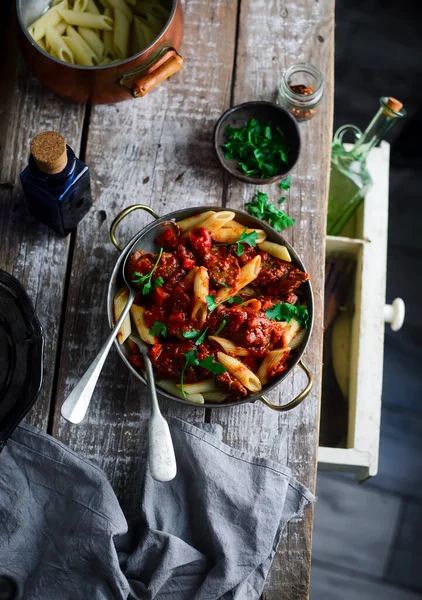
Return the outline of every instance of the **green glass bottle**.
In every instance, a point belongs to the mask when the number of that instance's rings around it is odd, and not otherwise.
[[[335,134],[333,140],[327,222],[327,235],[339,235],[364,199],[366,194],[372,183],[366,164],[367,157],[371,149],[378,144],[395,123],[406,115],[402,103],[393,98],[381,97],[380,101],[381,107],[363,134],[359,128],[353,125],[345,125],[339,128]],[[350,131],[355,135],[355,144],[351,150],[346,150],[343,144],[343,136]]]

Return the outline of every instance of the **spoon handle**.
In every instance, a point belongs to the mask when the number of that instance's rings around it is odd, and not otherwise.
[[[62,405],[61,409],[61,413],[64,418],[70,422],[76,424],[80,423],[84,418],[89,405],[99,376],[112,344],[119,330],[133,303],[136,293],[135,291],[130,290],[127,302],[115,326],[109,335],[103,346],[83,376]]]
[[[175,478],[177,471],[176,461],[172,439],[168,424],[162,415],[159,406],[156,392],[155,381],[151,362],[146,352],[143,352],[144,360],[151,398],[151,414],[148,425],[148,450],[149,464],[151,475],[156,481],[166,482]]]

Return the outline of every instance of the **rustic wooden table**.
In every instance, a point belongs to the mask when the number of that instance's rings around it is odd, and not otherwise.
[[[150,204],[160,214],[191,205],[217,205],[241,208],[254,194],[254,187],[226,178],[212,152],[212,130],[219,115],[230,106],[249,100],[274,100],[281,73],[295,61],[312,61],[325,75],[325,93],[319,114],[301,125],[302,155],[294,171],[286,208],[297,224],[286,235],[301,255],[311,275],[315,297],[315,327],[305,361],[314,374],[314,389],[306,401],[292,412],[278,414],[259,403],[228,410],[205,411],[162,401],[164,412],[188,421],[208,420],[222,425],[227,444],[285,463],[302,482],[314,490],[317,454],[322,341],[322,314],[326,207],[333,106],[333,0],[273,0],[184,0],[185,32],[181,53],[186,61],[183,70],[144,98],[113,105],[85,106],[67,102],[53,95],[28,73],[16,47],[11,17],[3,20],[0,101],[0,267],[14,274],[23,284],[33,301],[46,335],[45,376],[42,392],[27,420],[47,431],[105,469],[126,512],[138,507],[142,463],[145,458],[145,427],[149,409],[143,386],[131,375],[114,350],[108,358],[85,422],[75,427],[60,419],[60,406],[98,350],[107,333],[106,288],[117,254],[109,239],[110,222],[121,209],[135,202]],[[30,140],[37,132],[54,129],[62,133],[73,148],[90,166],[95,205],[74,233],[63,240],[28,216],[18,178],[27,161]],[[303,518],[291,523],[279,547],[264,594],[265,600],[301,600],[308,597],[311,559],[312,509]],[[285,403],[304,387],[305,377],[298,369],[271,396],[271,401]],[[122,241],[127,241],[148,221],[146,216],[137,212],[118,230]],[[279,192],[277,185],[265,189],[274,200]]]

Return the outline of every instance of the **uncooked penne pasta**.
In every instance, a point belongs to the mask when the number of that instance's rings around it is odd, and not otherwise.
[[[214,379],[208,379],[192,383],[184,383],[183,387],[186,394],[194,394],[199,393],[210,392],[216,390],[216,384]],[[180,384],[176,384],[179,389],[180,389]]]
[[[149,344],[155,344],[157,340],[149,331],[145,323],[144,317],[145,311],[144,307],[133,304],[130,310],[130,313],[132,317],[137,330],[140,337],[143,341]]]
[[[284,360],[286,355],[290,352],[290,348],[283,348],[270,351],[264,358],[258,370],[257,375],[263,386],[270,380],[270,371],[278,366],[282,360]]]
[[[226,367],[227,371],[239,380],[245,388],[253,392],[258,392],[263,388],[259,379],[246,365],[237,359],[222,352],[217,352],[217,360]]]
[[[233,243],[237,241],[245,229],[240,230],[236,228],[232,228],[229,223],[228,225],[221,228],[213,232],[212,236],[214,241],[218,243]],[[247,229],[246,233],[251,233],[255,231],[258,235],[256,242],[259,243],[264,241],[266,237],[266,233],[262,230],[258,229]]]
[[[59,9],[59,14],[68,24],[102,30],[112,31],[114,23],[111,18],[104,15],[97,15],[84,12],[79,12],[66,9]]]
[[[128,7],[126,2],[124,1],[126,0],[107,0],[108,4],[114,9],[116,9],[124,13],[130,24],[132,21],[133,15],[132,10]]]
[[[221,337],[217,336],[208,336],[209,341],[213,343],[218,345],[225,353],[236,356],[249,356],[249,349],[238,346],[230,340],[226,338]]]
[[[87,0],[87,4],[86,11],[92,14],[100,14],[100,12],[95,2],[95,0]]]
[[[216,390],[214,391],[204,392],[203,395],[205,402],[211,402],[220,403],[224,401],[229,395],[227,392],[219,391],[220,390]]]
[[[148,25],[153,31],[158,33],[161,29],[164,23],[163,24],[163,19],[160,17],[158,18],[150,11],[149,10],[146,16],[147,23]]]
[[[261,256],[257,254],[254,258],[241,268],[240,278],[236,287],[230,288],[220,288],[217,293],[216,302],[224,302],[229,298],[235,295],[257,277],[259,273],[261,266]]]
[[[115,55],[120,58],[123,59],[127,58],[129,54],[129,43],[130,25],[130,21],[124,13],[118,9],[114,9],[114,23],[115,23],[113,40]]]
[[[92,49],[99,59],[104,55],[104,44],[98,34],[95,30],[89,28],[79,27],[78,32],[85,41]]]
[[[114,58],[114,43],[113,45],[114,36],[113,31],[103,31],[104,54],[105,57]],[[105,16],[109,17],[111,16],[111,12],[109,9],[105,9],[104,14]]]
[[[186,399],[182,394],[180,390],[173,381],[169,380],[156,380],[156,385],[171,394],[181,399],[197,404],[204,404],[204,397],[200,393],[194,394],[186,394]]]
[[[129,292],[127,288],[123,286],[117,293],[113,301],[113,305],[114,321],[117,322],[127,302]],[[118,332],[117,337],[119,344],[121,344],[128,338],[131,333],[131,326],[129,313],[125,318]]]
[[[289,346],[292,350],[297,348],[303,344],[306,334],[306,330],[302,328],[297,334],[288,344]]]
[[[44,41],[44,39],[41,39],[37,41],[37,43],[43,50],[47,51],[47,49],[46,45]]]
[[[74,27],[68,25],[66,30],[67,36],[67,42],[71,49],[77,64],[85,66],[92,66],[98,64],[98,58],[94,51],[91,47],[82,37]],[[69,40],[73,40],[70,43]]]
[[[222,227],[234,218],[235,213],[231,211],[220,211],[216,212],[208,217],[202,222],[200,226],[210,231],[212,235],[216,231]]]
[[[206,297],[209,293],[209,277],[207,269],[202,266],[197,269],[194,277],[193,290],[193,301],[191,318],[196,321],[202,326],[207,318],[208,306],[206,301]]]
[[[141,2],[134,2],[135,7],[133,9],[136,14],[143,16],[147,16],[148,13],[150,13],[154,16],[162,21],[163,20],[168,18],[169,14],[168,10],[161,5],[157,3]]]
[[[156,37],[154,33],[148,26],[144,20],[135,15],[133,23],[133,30],[134,53],[138,52],[142,49],[150,45]]]
[[[32,23],[30,27],[32,31],[32,37],[37,41],[45,36],[46,32],[46,26],[50,25],[54,27],[61,21],[61,17],[58,11],[62,8],[67,8],[67,0],[62,1],[51,8],[34,22]]]
[[[52,25],[47,25],[45,28],[46,43],[49,48],[59,59],[70,63],[74,63],[74,57],[72,52],[70,48],[66,43],[65,39],[61,36],[58,33]]]
[[[261,250],[266,252],[272,256],[291,263],[291,257],[286,247],[282,245],[267,241],[261,241],[263,242],[258,241],[258,245]]]
[[[285,326],[283,334],[283,340],[286,346],[289,346],[294,337],[298,334],[301,329],[301,325],[293,317],[290,322],[286,323]]]
[[[215,214],[215,211],[207,211],[202,213],[189,217],[177,222],[178,227],[182,233],[187,233],[193,230],[198,227],[202,226],[202,223],[211,216]]]
[[[73,10],[81,12],[85,11],[87,8],[88,0],[74,0],[73,9]]]
[[[65,33],[67,25],[64,21],[61,21],[54,27],[58,34],[62,36]]]

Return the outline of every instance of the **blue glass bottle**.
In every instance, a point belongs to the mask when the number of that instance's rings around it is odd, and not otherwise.
[[[28,207],[33,217],[46,225],[62,236],[68,235],[88,212],[92,205],[89,169],[82,161],[77,158],[62,136],[54,132],[45,132],[36,136],[31,144],[31,153],[28,165],[20,176]]]

